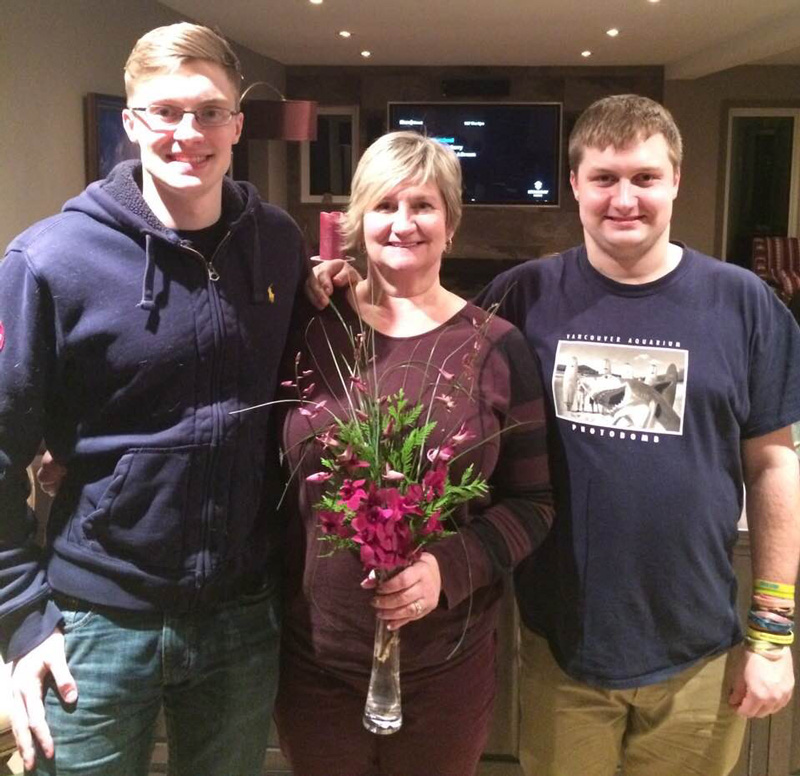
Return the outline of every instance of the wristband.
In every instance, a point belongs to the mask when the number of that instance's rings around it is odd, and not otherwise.
[[[794,641],[794,634],[790,633],[785,635],[764,632],[756,630],[752,627],[748,627],[747,632],[747,638],[756,641],[767,642],[779,645],[791,645]]]
[[[777,614],[789,617],[793,617],[795,607],[794,600],[790,599],[780,598],[775,596],[758,593],[754,593],[751,600],[752,608],[769,610]]]
[[[748,616],[748,623],[756,629],[763,632],[774,634],[791,634],[793,626],[792,621],[778,622],[768,618],[760,616],[755,612],[751,610]]]
[[[770,644],[769,642],[757,641],[745,637],[744,645],[745,649],[772,661],[780,660],[787,648],[789,647]]]
[[[755,593],[760,593],[769,595],[784,599],[794,599],[795,595],[795,585],[772,582],[760,579],[754,580],[753,588]]]

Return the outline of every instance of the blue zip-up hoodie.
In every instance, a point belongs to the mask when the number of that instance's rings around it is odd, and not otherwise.
[[[274,569],[277,530],[273,509],[280,495],[277,468],[267,445],[268,409],[230,413],[272,400],[295,295],[306,270],[301,232],[286,213],[262,202],[252,185],[224,181],[222,213],[229,229],[212,258],[205,259],[155,218],[140,194],[140,163],[127,161],[65,205],[62,213],[37,223],[12,242],[0,266],[0,651],[6,660],[17,659],[46,638],[58,624],[61,615],[51,597],[53,591],[99,604],[136,610],[185,611],[232,597],[258,583]],[[25,471],[42,440],[68,471],[51,511],[44,551],[35,544],[35,519],[26,503],[28,485]]]

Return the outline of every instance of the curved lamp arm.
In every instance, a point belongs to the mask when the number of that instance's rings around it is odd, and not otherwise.
[[[247,86],[242,93],[240,97],[240,102],[242,102],[253,89],[259,86],[264,86],[271,90],[275,94],[279,97],[281,101],[287,101],[287,100],[283,93],[270,83],[266,81],[255,81]]]

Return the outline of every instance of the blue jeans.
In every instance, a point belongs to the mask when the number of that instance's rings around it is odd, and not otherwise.
[[[265,590],[206,611],[176,616],[105,609],[71,600],[61,601],[68,662],[79,689],[77,704],[64,705],[53,687],[48,689],[45,699],[47,719],[55,740],[55,757],[48,761],[39,753],[35,774],[97,776],[147,776],[152,755],[158,712],[164,707],[169,749],[169,774],[176,776],[254,776],[262,774],[278,674],[279,627],[277,590]]]

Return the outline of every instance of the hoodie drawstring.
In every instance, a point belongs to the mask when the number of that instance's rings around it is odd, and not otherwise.
[[[264,304],[266,297],[264,288],[266,281],[263,257],[261,256],[260,239],[257,216],[254,211],[252,215],[254,223],[254,234],[251,277],[252,281],[252,300],[254,304]]]
[[[149,234],[145,234],[145,267],[142,284],[142,297],[137,306],[144,310],[151,310],[155,308],[154,295],[155,271],[155,263],[153,255],[152,236]]]

